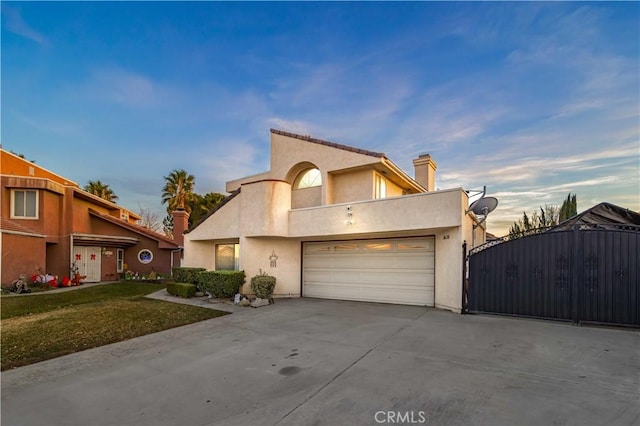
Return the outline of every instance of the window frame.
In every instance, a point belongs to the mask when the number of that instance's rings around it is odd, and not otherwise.
[[[33,189],[11,189],[11,205],[10,218],[14,219],[35,220],[39,220],[39,190]],[[27,216],[27,200],[26,193],[35,193],[35,207],[34,216]],[[16,192],[20,192],[24,194],[23,205],[24,215],[20,215],[16,214]]]
[[[374,199],[382,199],[387,198],[387,181],[385,177],[375,172],[374,185]]]
[[[240,244],[236,242],[221,242],[215,244],[214,249],[214,270],[218,271],[221,270],[225,270],[240,271]],[[218,248],[222,246],[232,246],[234,255],[233,260],[233,269],[224,269],[220,268],[221,264],[219,260]]]
[[[123,273],[124,271],[124,249],[118,248],[116,250],[116,265],[117,273]]]
[[[295,179],[293,185],[293,189],[295,190],[311,188],[314,188],[322,186],[322,174],[320,170],[316,167],[310,167],[300,172]],[[312,182],[303,186],[301,184],[306,177],[312,172],[317,171],[317,176],[313,178]],[[318,182],[317,184],[313,184],[317,180]]]
[[[138,252],[137,257],[138,262],[142,264],[149,264],[153,262],[154,255],[151,249],[145,248],[143,249],[142,249]],[[144,252],[148,252],[150,254],[150,258],[147,260],[143,260],[140,255]]]

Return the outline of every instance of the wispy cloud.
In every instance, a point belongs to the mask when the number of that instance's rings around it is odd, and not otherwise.
[[[49,45],[49,40],[41,33],[32,27],[23,19],[19,10],[7,4],[7,2],[3,2],[1,7],[3,20],[5,21],[5,28],[15,34],[42,45]]]
[[[162,93],[157,85],[149,78],[142,75],[116,68],[106,68],[95,71],[91,74],[91,79],[87,84],[90,92],[102,99],[130,107],[144,107],[157,105],[161,100]]]

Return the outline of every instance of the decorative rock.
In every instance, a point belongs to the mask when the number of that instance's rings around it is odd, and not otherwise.
[[[256,308],[269,305],[269,300],[267,299],[256,298],[251,304],[252,307]]]
[[[196,297],[203,297],[205,295],[204,292],[198,291],[193,295]]]
[[[249,299],[245,298],[243,298],[239,303],[240,306],[251,306],[251,303]]]

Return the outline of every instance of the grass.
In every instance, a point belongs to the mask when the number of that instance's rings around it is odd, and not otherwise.
[[[2,326],[1,343],[1,371],[120,341],[224,315],[227,312],[145,298],[144,296],[165,287],[157,284],[128,282],[103,285],[56,294],[40,294],[20,297],[4,296],[0,298]]]

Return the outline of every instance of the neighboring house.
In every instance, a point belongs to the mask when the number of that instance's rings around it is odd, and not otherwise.
[[[475,241],[477,245],[485,242],[485,230],[472,213],[468,213],[468,194],[461,188],[434,191],[436,164],[428,154],[414,160],[415,178],[411,178],[383,154],[271,129],[270,171],[228,182],[226,188],[231,194],[223,203],[184,235],[184,265],[218,270],[229,269],[244,270],[248,276],[243,292],[249,292],[249,279],[262,271],[278,278],[274,295],[284,297],[311,297],[432,306],[461,311],[463,272],[463,241]]]
[[[602,202],[564,221],[550,229],[552,231],[560,231],[570,229],[577,225],[587,225],[592,229],[599,228],[603,229],[608,228],[615,228],[619,225],[625,225],[640,226],[640,214],[631,210],[606,202]]]
[[[129,269],[142,275],[151,272],[152,268],[159,273],[170,274],[172,264],[179,265],[179,245],[172,240],[136,224],[140,217],[131,211],[82,190],[78,184],[4,150],[0,150],[1,213],[0,236],[0,277],[2,285],[7,285],[21,274],[34,275],[38,270],[61,277],[69,276],[74,262],[86,282],[118,279],[119,274]]]

